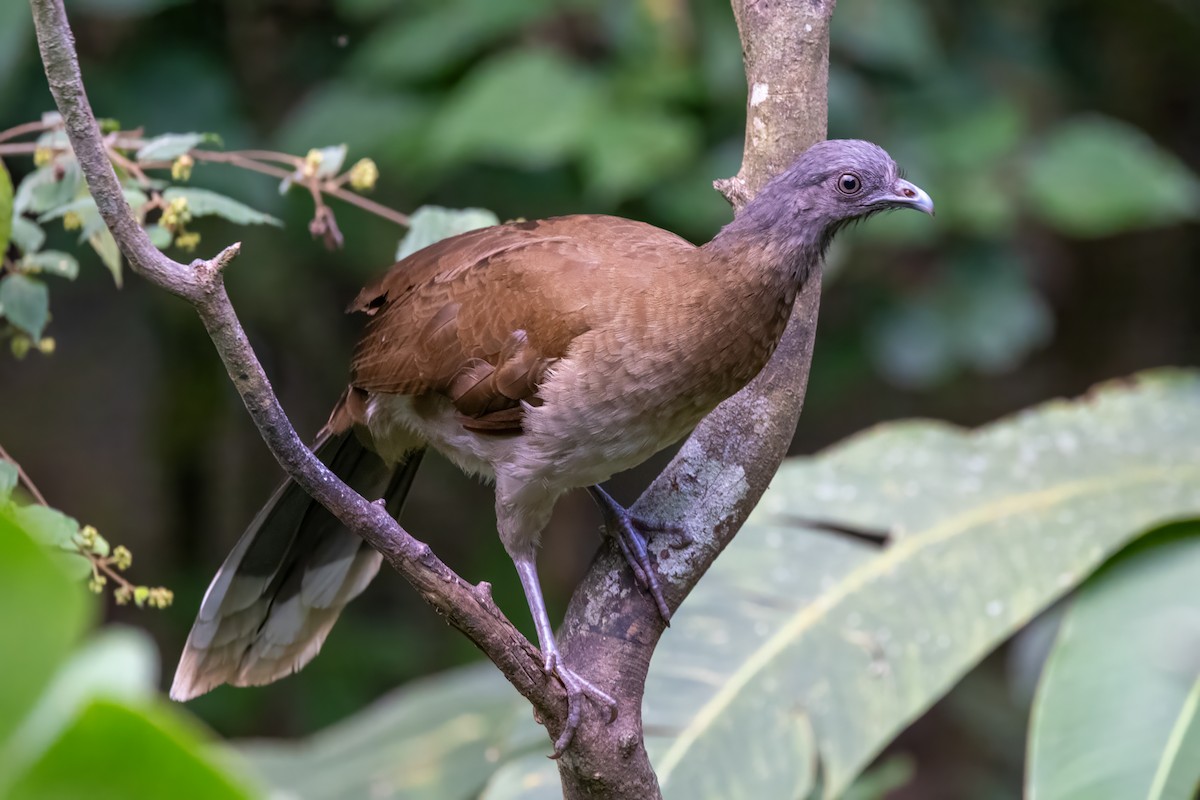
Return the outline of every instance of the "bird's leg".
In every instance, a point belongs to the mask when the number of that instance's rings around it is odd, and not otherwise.
[[[682,527],[653,523],[633,514],[618,503],[597,484],[587,488],[600,509],[604,518],[606,532],[616,540],[622,553],[632,569],[637,583],[651,595],[664,622],[670,624],[671,612],[663,595],[656,571],[650,560],[647,548],[648,533],[655,531],[671,532],[679,538],[672,546],[679,547],[690,543],[691,539]]]
[[[617,705],[612,697],[565,666],[555,640],[537,575],[534,550],[532,546],[512,554],[535,624],[539,646],[544,659],[544,668],[547,673],[557,676],[566,690],[568,702],[568,716],[561,734],[554,743],[554,751],[552,758],[559,758],[570,744],[581,720],[582,704],[585,698],[607,709],[610,723],[617,718]]]

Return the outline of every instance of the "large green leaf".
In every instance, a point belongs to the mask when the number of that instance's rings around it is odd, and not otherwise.
[[[544,731],[530,721],[528,710],[491,664],[474,666],[407,686],[367,711],[300,743],[249,743],[242,748],[252,763],[276,790],[289,790],[308,800],[346,800],[384,796],[398,800],[466,800],[474,797],[502,759],[545,743]]]
[[[1043,673],[1032,715],[1026,795],[1036,800],[1192,800],[1200,789],[1200,593],[1195,589],[1200,570],[1200,524],[1190,522],[1147,539],[1117,557],[1083,587],[1064,618],[1057,641]]]
[[[1200,214],[1200,181],[1179,158],[1162,149],[1140,131],[1117,120],[1090,116],[1073,119],[1053,130],[1029,162],[1025,179],[1032,210],[1048,223],[1068,234],[1087,237],[1108,235],[1133,229],[1194,219]]]
[[[9,742],[6,767],[19,774],[27,770],[74,721],[93,699],[140,700],[153,696],[157,684],[158,661],[153,642],[146,633],[132,628],[111,627],[101,631],[84,644],[60,669]]]
[[[11,518],[7,510],[0,509],[0,651],[3,663],[0,685],[0,780],[12,772],[5,766],[13,756],[9,751],[8,738],[35,703],[43,687],[48,683],[82,631],[87,617],[83,586],[72,581],[52,563],[49,555]]]
[[[21,274],[9,274],[0,279],[0,314],[14,326],[22,330],[36,341],[40,338],[43,330],[49,319],[49,294],[45,284],[40,281]]]
[[[463,209],[449,209],[436,206],[422,206],[411,214],[409,229],[399,244],[396,257],[399,260],[442,239],[477,229],[498,224],[499,220],[492,211],[484,209],[471,208]]]
[[[836,796],[902,728],[929,707],[988,652],[1089,574],[1111,553],[1158,522],[1200,512],[1200,378],[1190,373],[1162,372],[1103,387],[1074,403],[1057,401],[972,432],[926,421],[879,427],[817,457],[791,460],[780,471],[750,522],[680,610],[652,662],[644,710],[649,747],[667,798],[798,797],[811,790],[810,769],[817,758],[825,796]],[[829,533],[805,529],[805,519],[890,532],[895,541],[882,551]],[[810,725],[815,734],[815,752],[804,745]]]
[[[205,141],[209,138],[206,134],[193,132],[180,134],[173,133],[163,134],[146,141],[138,151],[136,157],[139,162],[158,161],[171,161],[186,153]]]
[[[354,55],[350,69],[375,78],[398,82],[439,75],[477,52],[491,42],[554,10],[556,3],[549,0],[444,0],[426,5],[416,16],[403,15],[374,32]]]
[[[429,145],[433,154],[450,161],[486,158],[533,168],[556,164],[580,151],[598,117],[602,102],[602,90],[593,76],[573,62],[549,50],[524,50],[494,57],[478,66],[443,108],[431,127]]]
[[[164,709],[153,705],[138,707],[103,699],[92,701],[70,727],[12,787],[8,800],[46,800],[50,798],[90,798],[101,800],[132,798],[171,798],[175,800],[246,800],[255,796],[244,783],[202,752],[199,734]]]
[[[214,215],[235,223],[244,225],[255,224],[268,224],[282,227],[282,222],[272,216],[254,209],[232,198],[204,189],[185,187],[170,187],[163,192],[163,198],[169,202],[180,197],[186,199],[190,213],[195,217]]]

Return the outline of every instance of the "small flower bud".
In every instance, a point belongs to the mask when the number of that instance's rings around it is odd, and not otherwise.
[[[129,586],[121,586],[114,591],[114,599],[117,605],[126,605],[130,603],[133,598],[133,592]]]
[[[13,355],[18,359],[23,359],[28,353],[32,343],[29,337],[22,334],[15,334],[10,342],[10,347]]]
[[[51,148],[45,147],[37,147],[34,152],[33,158],[35,166],[40,167],[47,165],[53,160],[54,152]]]
[[[151,606],[160,609],[164,609],[170,606],[173,602],[173,592],[165,587],[157,587],[150,590],[148,601]]]
[[[317,171],[323,162],[323,156],[320,150],[316,149],[310,149],[306,155],[300,170],[303,178],[311,178],[316,175]]]
[[[56,348],[56,340],[52,337],[43,337],[37,344],[37,348],[43,355],[50,355],[54,353]]]
[[[173,232],[183,228],[192,218],[186,197],[174,197],[164,209],[160,221],[162,226]]]
[[[67,212],[62,216],[64,230],[70,231],[80,229],[82,226],[82,218],[75,212]]]
[[[177,158],[172,164],[171,169],[171,175],[173,180],[178,181],[186,181],[190,179],[195,161],[189,154],[185,153]]]
[[[79,535],[80,543],[84,549],[90,550],[94,547],[99,535],[97,529],[91,525],[85,525],[80,530]]]
[[[134,602],[138,607],[142,607],[150,595],[151,591],[147,586],[138,586],[134,588],[133,596]]]
[[[362,158],[354,164],[349,173],[349,180],[352,187],[357,191],[368,191],[374,188],[379,178],[379,171],[375,162],[369,158]]]
[[[199,243],[201,238],[199,233],[191,232],[185,232],[177,235],[174,241],[175,245],[181,249],[190,252],[194,251]]]
[[[101,593],[107,583],[107,578],[102,575],[95,575],[88,582],[87,586],[90,591],[97,594]]]
[[[132,553],[123,545],[119,545],[113,549],[112,556],[113,562],[117,569],[124,571],[130,567],[132,563]]]

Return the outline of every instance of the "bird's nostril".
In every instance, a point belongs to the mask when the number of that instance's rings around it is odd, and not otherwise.
[[[903,195],[908,198],[913,198],[916,196],[916,192],[911,188],[905,187],[902,191]]]

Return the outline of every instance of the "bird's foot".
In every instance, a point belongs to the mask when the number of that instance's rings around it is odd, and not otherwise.
[[[608,710],[610,724],[617,718],[617,703],[612,697],[562,664],[560,656],[556,650],[546,654],[544,666],[547,673],[555,675],[562,682],[567,694],[568,706],[568,714],[562,731],[554,743],[552,759],[559,759],[571,743],[582,718],[583,701],[587,700]]]
[[[674,550],[691,544],[691,537],[682,526],[652,522],[632,513],[618,503],[598,486],[592,486],[589,490],[601,509],[605,522],[605,529],[617,542],[621,551],[632,570],[637,584],[651,595],[664,622],[670,624],[671,612],[663,595],[656,571],[650,561],[648,549],[648,533],[656,532],[673,534],[675,540],[669,544]]]

